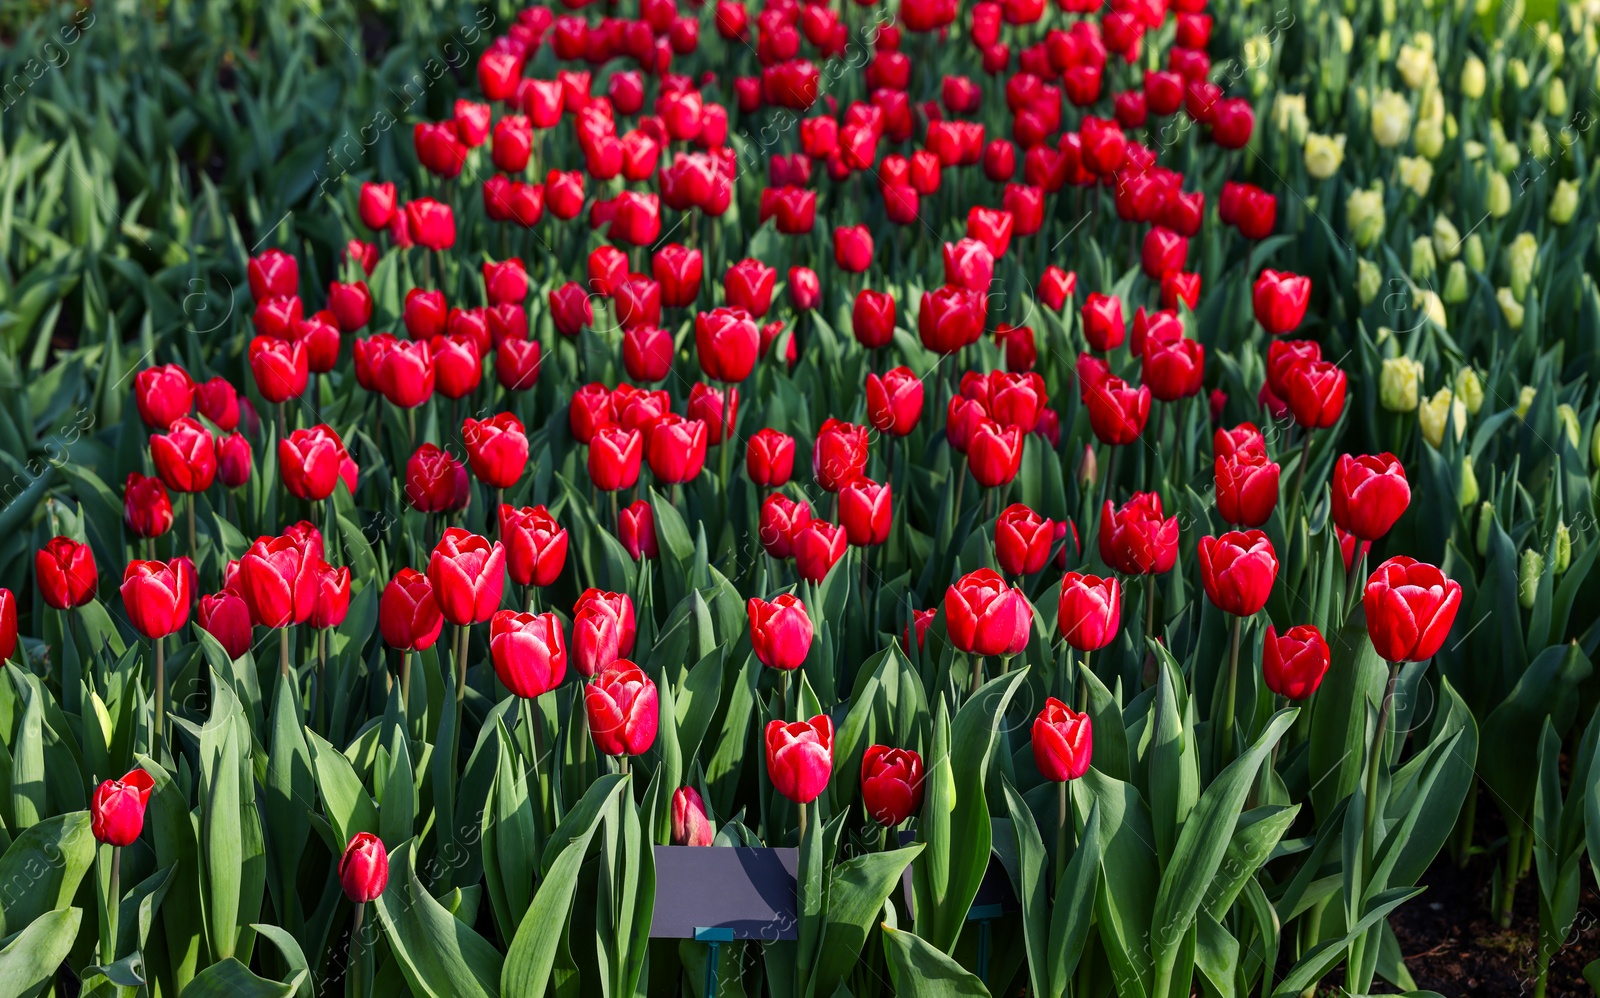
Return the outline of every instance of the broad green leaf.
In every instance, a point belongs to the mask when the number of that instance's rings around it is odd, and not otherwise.
[[[380,827],[378,811],[349,761],[344,755],[314,732],[308,730],[307,734],[315,777],[324,812],[333,828],[337,849],[341,850],[354,834],[363,831],[378,834]]]
[[[287,984],[268,980],[258,976],[237,960],[229,957],[203,970],[183,990],[181,998],[293,998],[308,975],[303,971]]]
[[[830,995],[842,984],[860,956],[871,929],[890,894],[900,885],[903,872],[924,848],[919,842],[908,847],[885,852],[865,853],[837,865],[830,872],[821,950],[810,982],[809,993],[816,995]]]
[[[46,819],[18,835],[0,859],[0,885],[28,885],[26,890],[0,890],[0,931],[7,935],[13,935],[47,912],[67,908],[95,857],[95,841],[91,833],[90,812],[80,811]]]
[[[950,957],[915,934],[884,925],[882,934],[895,994],[907,998],[961,998],[965,996],[988,996],[989,992],[979,979],[964,969]]]
[[[431,998],[487,998],[495,994],[501,971],[501,953],[432,897],[421,883],[414,868],[415,842],[406,843],[392,853],[389,886],[374,903],[390,946],[413,993]]]
[[[71,950],[78,933],[82,912],[77,907],[53,910],[35,919],[24,929],[15,935],[0,953],[0,993],[22,997],[34,994],[53,977]]]

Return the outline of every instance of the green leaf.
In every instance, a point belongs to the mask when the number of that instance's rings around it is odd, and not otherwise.
[[[412,992],[428,998],[488,998],[496,993],[495,986],[501,975],[502,956],[496,949],[432,897],[418,879],[414,867],[415,841],[404,844],[390,856],[391,872],[388,887],[374,903],[391,949]]]
[[[1078,834],[1079,840],[1077,849],[1057,884],[1052,907],[1049,942],[1051,977],[1057,988],[1056,993],[1064,994],[1083,954],[1095,908],[1101,877],[1101,836],[1099,804],[1094,803]]]
[[[989,996],[989,991],[980,980],[943,952],[913,933],[894,929],[885,924],[882,932],[894,993],[905,998],[959,998],[963,996]]]
[[[278,926],[262,923],[254,923],[250,926],[256,933],[267,938],[277,949],[298,984],[295,998],[313,998],[315,987],[305,955],[300,945],[293,935]]]
[[[353,835],[362,831],[378,834],[380,827],[377,808],[367,793],[350,762],[344,755],[309,728],[307,732],[315,777],[325,814],[333,828],[337,851],[341,851]]]
[[[604,814],[605,806],[627,782],[618,777],[595,783],[568,819],[582,809],[585,816],[582,827],[571,826],[564,818],[561,828],[566,830],[559,853],[546,866],[544,876],[507,952],[500,975],[500,993],[504,998],[545,995],[559,947],[563,941],[580,870],[591,839]],[[603,793],[595,794],[602,785]]]
[[[95,855],[95,841],[91,833],[90,812],[80,811],[46,819],[18,835],[0,860],[0,885],[27,885],[27,890],[0,890],[0,931],[7,935],[16,933],[48,912],[65,908],[73,898]]]
[[[233,727],[226,724],[221,747],[214,757],[201,761],[205,803],[202,818],[202,867],[207,900],[208,936],[213,950],[225,957],[233,956],[238,930],[244,841],[240,825],[240,789],[236,741]]]
[[[286,984],[259,977],[237,960],[229,957],[203,970],[182,991],[181,998],[292,998],[300,988],[303,980],[308,975],[303,972]]]
[[[899,885],[905,869],[921,852],[925,846],[919,843],[886,852],[865,853],[836,866],[830,874],[821,950],[810,983],[809,994],[830,995],[842,984],[858,960],[871,929],[889,896]]]
[[[82,912],[77,908],[64,908],[51,911],[35,919],[0,952],[0,994],[25,996],[49,982],[68,955],[77,936]]]
[[[1226,854],[1243,805],[1260,767],[1277,741],[1299,713],[1295,708],[1277,712],[1256,742],[1217,776],[1202,794],[1181,833],[1159,888],[1152,925],[1154,954],[1159,980],[1165,970],[1172,970],[1182,938],[1187,933],[1208,887]]]
[[[1273,998],[1294,998],[1323,977],[1343,956],[1351,943],[1405,901],[1423,892],[1420,888],[1398,888],[1382,893],[1373,899],[1366,913],[1343,937],[1326,941],[1312,948],[1295,964],[1273,992]]]

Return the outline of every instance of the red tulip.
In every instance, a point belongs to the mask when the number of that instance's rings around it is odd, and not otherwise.
[[[421,651],[432,647],[441,633],[443,620],[432,586],[427,577],[411,568],[402,568],[386,586],[380,598],[379,613],[379,628],[385,642],[392,647],[407,651]]]
[[[852,330],[858,342],[867,349],[877,349],[887,345],[893,338],[896,310],[894,299],[888,294],[864,288],[856,296],[852,313]]]
[[[307,350],[303,342],[258,336],[251,341],[249,349],[249,363],[257,386],[265,400],[271,403],[280,403],[303,394],[308,384],[310,370]]]
[[[230,658],[237,660],[250,650],[252,643],[252,620],[248,606],[241,596],[227,589],[214,595],[202,596],[199,601],[197,623],[200,628],[213,636],[222,646]]]
[[[777,275],[775,270],[755,259],[746,259],[731,266],[724,277],[725,296],[729,309],[742,309],[750,315],[758,318],[767,315]]]
[[[1038,299],[1053,311],[1061,311],[1075,292],[1076,275],[1065,271],[1055,266],[1049,266],[1041,277],[1037,291]]]
[[[252,313],[252,322],[259,337],[264,337],[270,341],[289,341],[295,339],[295,329],[304,317],[303,302],[297,295],[282,297],[276,297],[260,302]]]
[[[692,304],[699,293],[703,270],[702,255],[699,250],[692,250],[673,242],[656,251],[652,259],[652,272],[661,289],[662,304],[671,307],[683,307]]]
[[[866,428],[830,417],[823,423],[816,440],[813,453],[813,472],[818,485],[826,491],[837,492],[864,472],[868,457],[868,434]]]
[[[569,282],[559,287],[554,288],[548,293],[549,312],[556,330],[564,336],[576,336],[584,328],[591,326],[593,322],[593,311],[589,294],[576,282]]]
[[[732,438],[737,419],[739,396],[737,387],[731,387],[725,391],[697,381],[691,388],[687,409],[689,419],[702,421],[708,429],[708,443],[715,445]]]
[[[1292,700],[1304,700],[1314,693],[1328,670],[1330,662],[1330,649],[1319,630],[1313,625],[1299,625],[1291,628],[1280,636],[1274,626],[1269,625],[1264,639],[1262,667],[1264,682],[1273,692]]]
[[[311,550],[298,538],[287,533],[279,537],[259,537],[239,561],[239,588],[255,623],[270,628],[286,627],[310,620],[317,598],[317,573],[321,563],[320,540]]]
[[[334,568],[324,563],[317,566],[314,576],[314,596],[312,612],[307,622],[315,629],[327,629],[340,626],[344,621],[349,608],[351,575],[348,567]]]
[[[1267,521],[1278,503],[1280,475],[1279,465],[1266,459],[1264,454],[1246,453],[1215,457],[1214,466],[1216,497],[1218,513],[1225,522],[1240,527],[1259,527]]]
[[[340,331],[351,332],[366,326],[370,320],[373,309],[372,295],[365,282],[359,281],[352,283],[331,282],[328,295],[328,309],[335,317]]]
[[[405,495],[408,502],[413,508],[425,513],[451,511],[465,507],[470,487],[466,469],[459,460],[430,443],[423,443],[408,461],[406,470]]]
[[[986,320],[987,303],[984,295],[965,288],[946,285],[931,292],[924,292],[918,315],[919,336],[924,346],[939,353],[950,354],[977,341],[981,337]]]
[[[125,847],[137,840],[143,829],[148,801],[155,784],[153,779],[143,768],[136,768],[119,779],[107,779],[98,786],[91,800],[91,832],[98,842],[116,847]]]
[[[645,429],[645,452],[652,474],[663,483],[678,483],[691,480],[703,470],[708,440],[708,430],[703,420],[686,418],[673,413],[667,413],[653,420]]]
[[[1220,100],[1212,111],[1211,122],[1213,127],[1212,136],[1219,146],[1228,149],[1242,148],[1248,143],[1254,124],[1254,112],[1247,100],[1240,98]]]
[[[46,604],[58,610],[68,610],[84,605],[93,599],[98,580],[98,573],[93,554],[88,545],[64,536],[56,536],[35,553],[36,578],[41,596]]]
[[[624,368],[631,379],[642,382],[656,382],[665,378],[671,369],[674,351],[673,335],[660,328],[650,324],[629,329],[624,332],[622,350]]]
[[[525,471],[528,460],[528,443],[521,421],[509,412],[503,412],[484,420],[467,417],[463,423],[463,439],[472,471],[479,480],[492,487],[502,489],[515,485]]]
[[[624,547],[635,561],[656,559],[659,555],[659,546],[654,517],[653,509],[648,501],[639,499],[618,512],[618,538]]]
[[[491,659],[498,678],[516,696],[527,699],[536,698],[560,685],[566,674],[567,650],[561,625],[555,613],[533,614],[501,609],[491,617],[490,636]]]
[[[922,758],[915,751],[874,744],[867,748],[862,757],[861,788],[864,805],[868,815],[879,824],[891,828],[899,825],[920,810],[924,794],[924,766]]]
[[[135,400],[141,418],[150,428],[166,431],[178,418],[187,416],[195,402],[196,389],[194,383],[187,372],[176,363],[144,369],[136,374],[133,381]]]
[[[769,668],[791,671],[800,667],[804,663],[813,639],[813,627],[803,603],[798,597],[786,592],[770,602],[751,597],[747,602],[751,643],[757,658]]]
[[[795,453],[795,443],[793,437],[771,428],[763,428],[748,439],[746,450],[746,471],[754,484],[765,487],[776,487],[784,484],[791,478]]]
[[[358,832],[350,839],[338,865],[339,882],[346,895],[353,903],[362,904],[375,900],[383,894],[388,883],[389,859],[382,840],[371,832]]]
[[[294,257],[276,248],[272,248],[250,259],[247,265],[247,276],[252,298],[258,302],[275,297],[292,296],[298,293],[298,264]]]
[[[801,524],[793,524],[791,545],[797,571],[801,578],[813,583],[822,581],[833,567],[843,556],[848,546],[848,535],[841,526],[821,520],[810,519]]]
[[[901,366],[891,370],[881,377],[874,373],[869,373],[866,382],[867,410],[870,423],[880,432],[895,436],[904,436],[910,433],[920,420],[924,398],[924,385],[908,367]]]
[[[842,488],[838,494],[838,514],[841,525],[845,528],[849,543],[856,546],[875,546],[887,541],[892,523],[892,498],[890,485],[876,483],[864,477],[858,477]]]
[[[1236,214],[1233,222],[1244,236],[1251,239],[1263,239],[1270,234],[1275,226],[1276,214],[1276,197],[1253,185],[1244,185],[1238,197]]]
[[[387,229],[395,218],[397,206],[396,184],[386,182],[382,183],[364,182],[360,189],[358,207],[358,213],[364,225],[375,231],[381,231]]]
[[[1284,399],[1297,424],[1307,429],[1331,427],[1337,422],[1344,409],[1347,383],[1345,372],[1326,360],[1302,361],[1291,366],[1284,376]]]
[[[1460,584],[1446,577],[1439,568],[1405,556],[1399,556],[1384,562],[1370,576],[1363,593],[1363,605],[1369,637],[1380,656],[1388,662],[1422,661],[1436,654],[1448,635],[1462,600]]]
[[[433,551],[428,564],[428,578],[441,613],[445,620],[457,626],[486,622],[500,605],[503,590],[505,563],[504,546],[499,542],[493,543],[460,527],[448,527]]]
[[[874,250],[873,238],[865,225],[857,225],[848,227],[836,227],[833,236],[833,250],[836,264],[841,270],[852,273],[861,273],[866,271],[870,265]]]
[[[769,777],[775,789],[789,800],[802,804],[814,801],[826,787],[831,775],[834,731],[831,719],[826,715],[818,715],[810,720],[787,723],[781,720],[770,720],[765,731],[766,762]]]
[[[1151,388],[1142,385],[1135,389],[1118,377],[1109,376],[1091,386],[1084,394],[1092,430],[1101,442],[1110,445],[1125,445],[1139,438],[1149,415]]]
[[[187,558],[175,558],[168,562],[133,560],[126,567],[120,590],[129,621],[140,634],[147,638],[158,639],[178,631],[188,621],[193,567]]]
[[[295,430],[278,444],[278,461],[284,485],[293,496],[309,501],[319,501],[329,497],[340,479],[341,464],[347,455],[341,439],[331,427],[323,424],[311,428]]]
[[[1115,638],[1120,623],[1121,601],[1121,584],[1113,575],[1105,578],[1070,571],[1063,577],[1058,604],[1058,625],[1065,640],[1075,649],[1086,652],[1102,649]]]
[[[1252,300],[1256,319],[1269,334],[1280,335],[1292,331],[1299,326],[1306,312],[1311,288],[1311,278],[1264,268],[1254,286]]]
[[[210,487],[216,472],[216,454],[212,435],[199,423],[190,417],[182,417],[174,421],[167,434],[153,435],[150,439],[151,456],[158,474],[169,490],[186,493],[202,492]]]
[[[1278,560],[1266,535],[1257,529],[1246,532],[1231,531],[1218,537],[1201,537],[1198,552],[1203,587],[1212,603],[1224,612],[1241,617],[1253,615],[1264,606],[1270,594],[1278,569]]]
[[[613,491],[632,487],[637,481],[644,450],[644,439],[640,431],[627,429],[612,423],[598,429],[590,443],[588,470],[592,481],[601,491]]]
[[[543,505],[518,508],[502,503],[499,508],[499,538],[505,546],[506,565],[512,579],[519,585],[550,586],[558,578],[565,564],[570,537]]]
[[[0,664],[8,661],[15,649],[18,635],[18,627],[16,597],[9,589],[0,588]]]
[[[792,500],[780,493],[772,493],[762,504],[758,529],[758,539],[769,555],[779,559],[787,559],[793,552],[794,533],[812,520],[812,513],[809,505],[802,500]]]
[[[1091,348],[1097,351],[1106,352],[1121,345],[1125,337],[1125,328],[1120,298],[1114,297],[1091,291],[1082,309],[1082,320],[1084,334]]]
[[[734,307],[725,307],[697,314],[695,321],[696,350],[702,371],[710,378],[730,383],[742,382],[748,377],[758,357],[760,335],[750,312]]]
[[[637,755],[647,751],[655,742],[658,724],[658,695],[654,683],[628,659],[619,659],[584,686],[584,701],[591,734],[599,752],[613,756]]]
[[[1030,372],[1037,362],[1037,350],[1034,331],[1031,327],[1002,324],[994,332],[995,341],[1004,351],[1006,369],[1011,372]]]
[[[1178,526],[1177,517],[1163,519],[1162,504],[1157,493],[1135,493],[1121,509],[1116,509],[1108,499],[1104,504],[1099,532],[1099,551],[1103,560],[1114,569],[1125,574],[1163,574],[1174,567],[1177,553]]]
[[[986,293],[992,284],[994,271],[994,257],[987,244],[975,239],[965,238],[955,243],[945,243],[943,247],[944,277],[947,284],[979,293]]]
[[[991,488],[1009,484],[1019,472],[1022,458],[1026,431],[1016,426],[1004,426],[991,420],[983,420],[974,427],[967,448],[968,467],[980,485]]]
[[[996,558],[1005,574],[1012,577],[1040,572],[1048,560],[1054,537],[1054,523],[1049,519],[1043,517],[1024,504],[1016,503],[1003,510],[996,521],[994,543]]]
[[[1033,608],[1020,588],[1008,588],[1000,575],[986,567],[967,574],[947,589],[944,604],[947,630],[952,644],[959,650],[968,654],[1010,657],[1022,651],[1027,645],[1033,617]]]
[[[1092,725],[1088,714],[1078,712],[1051,696],[1032,725],[1031,740],[1035,762],[1040,774],[1054,782],[1065,782],[1082,777],[1090,767],[1092,756]]]
[[[1266,459],[1265,439],[1259,428],[1252,423],[1245,422],[1231,429],[1217,429],[1213,436],[1214,452],[1216,459],[1240,456],[1259,456]]]
[[[575,609],[573,628],[573,648],[576,667],[584,676],[593,676],[631,652],[635,633],[635,624],[631,600],[624,596],[618,597],[614,594],[601,594],[596,590],[588,590]]]
[[[671,802],[671,840],[674,845],[681,846],[707,847],[713,845],[715,833],[704,803],[700,795],[694,788],[685,786],[674,791]]]
[[[240,406],[237,390],[226,379],[215,377],[195,388],[195,401],[201,415],[209,420],[225,433],[231,432],[238,426],[240,418]]]
[[[789,269],[788,278],[788,290],[791,302],[797,312],[811,311],[817,307],[821,300],[820,280],[815,272],[809,268],[796,266]]]
[[[451,248],[454,244],[456,236],[455,220],[450,206],[428,197],[406,203],[405,216],[408,229],[416,244],[425,248],[440,251]]]
[[[1335,464],[1331,482],[1331,517],[1339,528],[1365,541],[1375,541],[1385,536],[1409,505],[1411,493],[1402,463],[1392,454],[1384,453],[1377,455],[1341,455]]]
[[[136,472],[131,472],[125,485],[124,496],[124,521],[130,531],[138,537],[149,538],[160,536],[172,527],[174,516],[173,509],[167,490],[159,478],[143,476]]]

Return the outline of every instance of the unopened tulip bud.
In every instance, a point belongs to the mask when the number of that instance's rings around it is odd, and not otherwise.
[[[1468,508],[1478,500],[1480,493],[1472,462],[1471,456],[1467,455],[1462,458],[1461,475],[1457,492],[1458,506],[1463,509]]]
[[[1412,306],[1422,313],[1426,319],[1442,330],[1448,330],[1448,317],[1442,300],[1438,294],[1430,290],[1420,292]]]
[[[1519,564],[1518,585],[1518,603],[1524,609],[1531,609],[1536,601],[1539,583],[1544,571],[1544,556],[1534,549],[1527,549],[1522,552]]]
[[[1358,260],[1358,276],[1357,287],[1359,300],[1364,305],[1371,304],[1376,298],[1382,288],[1383,280],[1381,272],[1377,265],[1363,258]]]
[[[1346,204],[1347,227],[1358,247],[1364,249],[1370,247],[1380,239],[1384,231],[1386,219],[1381,188],[1357,189],[1350,194]]]
[[[1437,159],[1442,151],[1446,138],[1444,121],[1437,118],[1426,118],[1418,122],[1414,131],[1413,140],[1414,147],[1424,161]]]
[[[1464,258],[1469,268],[1475,273],[1481,273],[1487,264],[1482,239],[1476,232],[1467,237],[1465,244]]]
[[[1438,260],[1448,262],[1456,259],[1461,249],[1462,242],[1458,229],[1446,215],[1440,214],[1435,218],[1432,228],[1432,241],[1435,254]]]
[[[1412,242],[1410,264],[1410,275],[1413,281],[1420,283],[1431,282],[1436,273],[1437,263],[1431,239],[1425,236],[1419,236]]]
[[[1581,432],[1576,411],[1569,403],[1560,403],[1555,410],[1559,426],[1565,431],[1568,440],[1575,450],[1580,444]]]
[[[1545,44],[1548,60],[1552,69],[1559,69],[1563,63],[1565,51],[1563,36],[1557,31],[1551,31],[1545,39]],[[1590,13],[1590,18],[1594,15]]]
[[[1555,531],[1555,542],[1554,559],[1552,567],[1554,572],[1558,576],[1564,574],[1570,564],[1572,549],[1571,535],[1569,529],[1563,521],[1559,521]]]
[[[1558,181],[1550,202],[1548,213],[1549,220],[1557,225],[1566,225],[1572,220],[1578,207],[1580,195],[1577,180],[1564,179]]]
[[[1467,415],[1465,404],[1455,399],[1451,388],[1443,388],[1420,404],[1418,411],[1419,423],[1426,441],[1436,449],[1442,446],[1446,429],[1453,424],[1455,440],[1459,441],[1464,434]]]
[[[1558,76],[1553,76],[1546,88],[1544,99],[1545,110],[1548,115],[1557,119],[1564,117],[1568,109],[1568,101],[1564,81]]]
[[[1480,507],[1479,516],[1475,538],[1475,548],[1480,557],[1486,556],[1489,538],[1495,516],[1492,502],[1484,501]]]
[[[1502,287],[1496,291],[1496,300],[1499,305],[1508,325],[1514,330],[1521,329],[1524,319],[1524,308],[1517,300],[1511,288]]]
[[[1486,79],[1486,68],[1483,62],[1475,55],[1469,55],[1462,69],[1460,80],[1460,89],[1463,97],[1474,100],[1482,97],[1485,91]]]
[[[1509,182],[1503,174],[1497,173],[1490,173],[1488,179],[1488,190],[1486,200],[1486,206],[1491,216],[1497,219],[1505,217],[1511,209],[1511,192]]]
[[[1383,360],[1380,375],[1380,403],[1388,411],[1401,413],[1413,411],[1418,407],[1420,386],[1424,372],[1421,364],[1410,357],[1396,357]]]
[[[1075,470],[1075,478],[1081,489],[1091,489],[1097,480],[1098,473],[1096,456],[1092,446],[1085,444],[1081,457]]]
[[[1460,259],[1451,262],[1447,271],[1444,288],[1441,297],[1443,302],[1450,304],[1459,304],[1467,300],[1470,296],[1470,287],[1466,265]]]
[[[1463,366],[1456,374],[1454,384],[1456,394],[1466,406],[1469,415],[1475,416],[1480,410],[1484,400],[1484,390],[1480,379],[1475,370],[1469,366]]]
[[[1325,180],[1335,175],[1343,164],[1346,136],[1342,134],[1331,136],[1315,133],[1307,134],[1304,149],[1304,161],[1308,175],[1314,179]]]
[[[1506,64],[1506,77],[1513,87],[1524,90],[1529,84],[1529,71],[1525,62],[1519,58],[1513,58]]]
[[[1520,389],[1516,408],[1518,419],[1524,420],[1537,395],[1537,391],[1532,385],[1525,385]]]

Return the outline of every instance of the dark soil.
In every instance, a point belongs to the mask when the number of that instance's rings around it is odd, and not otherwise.
[[[1420,989],[1434,991],[1446,996],[1532,996],[1535,990],[1537,945],[1539,930],[1537,876],[1532,872],[1518,885],[1511,927],[1503,929],[1495,924],[1490,913],[1490,895],[1496,857],[1488,854],[1475,855],[1462,870],[1443,852],[1424,877],[1427,891],[1402,907],[1390,918],[1408,968]],[[1596,894],[1589,872],[1585,869],[1577,916],[1565,944],[1552,958],[1546,994],[1552,997],[1593,995],[1581,974],[1585,964],[1600,958],[1600,895]]]

